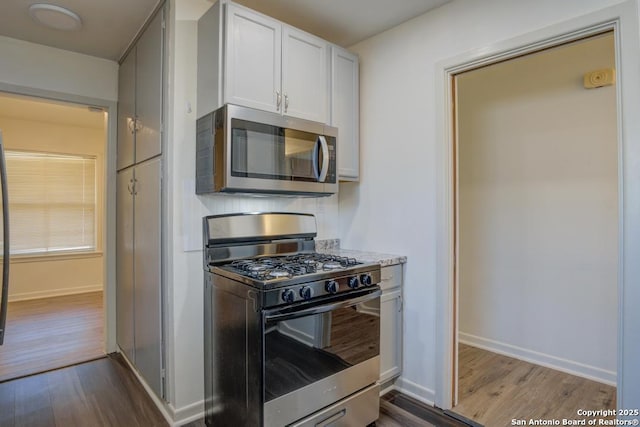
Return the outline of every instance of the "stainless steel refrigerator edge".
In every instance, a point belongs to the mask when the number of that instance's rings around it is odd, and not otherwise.
[[[0,303],[0,345],[3,345],[6,329],[6,320],[7,312],[10,258],[9,225],[8,197],[7,188],[6,164],[5,159],[2,132],[0,130],[0,190],[2,194],[2,210],[3,232],[3,263],[2,286],[2,293]]]

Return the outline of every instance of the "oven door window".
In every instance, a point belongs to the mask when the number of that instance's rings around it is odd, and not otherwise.
[[[313,182],[318,181],[318,169],[323,160],[319,142],[318,135],[310,133],[251,122],[238,119],[231,119],[231,176],[241,177]]]
[[[279,321],[265,320],[265,402],[269,401],[328,377],[379,355],[380,317],[380,297],[365,302],[317,314]]]

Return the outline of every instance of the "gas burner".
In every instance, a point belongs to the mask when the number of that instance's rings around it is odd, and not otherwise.
[[[322,263],[322,269],[325,270],[331,270],[343,268],[343,266],[340,262],[334,261],[330,261]]]
[[[276,269],[268,272],[267,275],[274,278],[291,277],[292,275],[293,274],[285,270],[280,269]]]
[[[314,253],[299,253],[299,254],[284,256],[277,256],[236,260],[225,266],[227,268],[241,275],[263,281],[280,279],[313,274],[322,271],[329,271],[345,269],[359,264],[355,259],[326,254]]]

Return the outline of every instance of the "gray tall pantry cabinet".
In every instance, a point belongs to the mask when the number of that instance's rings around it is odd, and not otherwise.
[[[125,356],[155,393],[162,398],[164,394],[161,250],[162,201],[162,138],[164,69],[164,8],[161,8],[151,20],[138,40],[121,63],[119,72],[117,165],[116,278],[117,343]]]

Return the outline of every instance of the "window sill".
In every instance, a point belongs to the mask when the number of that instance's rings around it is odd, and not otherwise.
[[[83,253],[73,253],[53,254],[41,255],[43,254],[31,255],[12,255],[10,259],[10,264],[19,263],[27,263],[40,262],[55,261],[74,260],[94,258],[99,258],[103,256],[103,252],[87,252]]]

